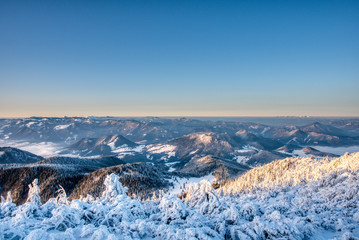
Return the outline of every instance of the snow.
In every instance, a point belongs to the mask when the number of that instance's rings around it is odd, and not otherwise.
[[[294,186],[304,182],[317,181],[327,174],[329,174],[334,171],[341,171],[345,170],[352,171],[359,171],[359,153],[355,153],[351,155],[345,155],[341,157],[332,159],[308,157],[295,157],[277,160],[265,165],[258,167],[247,172],[229,184],[223,186],[223,191],[231,194],[249,191],[254,188],[264,188],[269,190],[278,186]]]
[[[175,151],[177,147],[172,145],[164,144],[161,144],[157,145],[150,145],[148,149],[148,151],[152,153],[153,154],[167,153],[170,152]]]
[[[175,157],[176,152],[172,151],[174,152],[170,152],[166,153],[168,154],[168,158],[173,157]]]
[[[176,162],[166,163],[164,164],[169,167],[170,167],[168,171],[168,172],[172,172],[176,170],[177,169],[172,167],[172,166],[180,162],[176,161]]]
[[[239,163],[244,164],[245,164],[247,160],[249,160],[247,156],[237,156],[233,158],[233,159]]]
[[[241,148],[243,149],[237,150],[236,151],[236,152],[241,153],[246,153],[254,151],[258,151],[258,149],[254,147],[249,145],[246,145]]]
[[[17,206],[13,203],[9,193],[6,199],[2,198],[0,205],[0,237],[7,239],[27,239],[31,240],[66,239],[242,239],[299,239],[348,239],[359,239],[359,152],[330,160],[303,158],[295,158],[280,160],[251,170],[234,181],[223,183],[222,187],[215,190],[209,181],[204,179],[174,179],[175,188],[166,194],[159,194],[159,197],[143,201],[132,199],[126,194],[127,189],[122,186],[117,175],[111,173],[104,181],[105,189],[97,200],[90,196],[85,198],[68,201],[65,191],[60,188],[57,197],[41,204],[37,179],[29,187],[28,201],[24,204]],[[181,192],[180,186],[193,180],[197,183],[185,185],[186,194],[181,199],[173,195]],[[248,183],[256,184],[250,188],[241,186]],[[234,191],[229,192],[230,186]]]
[[[188,154],[190,155],[193,155],[197,153],[199,150],[200,149],[197,149],[192,151]]]
[[[143,151],[145,147],[145,145],[141,145],[137,146],[133,148],[132,147],[132,151],[137,152],[139,153]]]
[[[301,157],[305,157],[312,156],[307,154],[302,150],[293,150],[292,154],[293,152],[293,156],[294,155]]]
[[[10,126],[9,124],[5,124],[5,125],[0,126],[0,129],[2,129],[6,128]]]
[[[281,151],[276,151],[283,154],[292,154],[288,152],[283,150],[279,150]]]
[[[118,139],[118,137],[117,137],[113,139],[111,139],[111,141],[107,144],[111,149],[111,151],[114,151],[116,147],[115,148],[115,143]],[[126,143],[125,146],[126,147],[127,147]]]
[[[142,145],[147,143],[147,140],[143,140],[139,141],[135,142],[135,143],[140,144]]]
[[[37,122],[30,122],[25,125],[28,127],[29,127]]]
[[[262,135],[268,131],[269,129],[270,131],[270,127],[265,127],[262,131],[261,133]]]
[[[202,180],[206,180],[213,183],[214,177],[212,173],[205,176],[197,178],[195,177],[188,177],[190,178],[182,177],[184,178],[175,177],[175,178],[171,180],[171,182],[173,185],[173,187],[168,191],[168,195],[169,194],[177,195],[187,191],[192,185],[201,182]]]
[[[194,134],[190,136],[190,139],[194,139],[197,141],[195,142],[201,143],[206,145],[211,143],[213,139],[214,138],[210,135],[212,134],[206,133],[196,133],[198,134]]]
[[[160,144],[156,145],[149,145],[147,151],[151,154],[166,154],[167,156],[168,157],[163,157],[160,159],[166,160],[169,158],[174,157],[176,154],[175,149],[176,151],[177,147],[172,145],[164,144]]]
[[[132,150],[133,149],[127,146],[129,145],[125,144],[123,145],[122,145],[116,148],[113,146],[113,148],[111,147],[112,152],[117,153],[131,152]]]
[[[41,199],[39,195],[40,193],[40,188],[38,186],[38,179],[36,179],[31,183],[33,184],[29,184],[29,190],[28,195],[27,202],[31,202],[37,206],[40,206],[41,204]]]
[[[113,153],[117,153],[119,158],[123,158],[127,155],[131,155],[134,156],[136,152],[137,153],[138,153],[142,152],[145,146],[144,145],[140,145],[133,148],[129,147],[127,146],[129,145],[124,144],[117,148],[116,149],[113,145],[112,147],[110,146]]]
[[[73,124],[69,124],[65,125],[58,125],[54,127],[54,130],[59,131],[57,130],[62,130],[66,129],[72,125]]]
[[[320,146],[310,146],[322,152],[325,152],[334,154],[338,155],[342,155],[348,152],[349,153],[359,152],[359,146],[354,146],[342,147],[338,147]]]
[[[304,140],[304,142],[309,142],[311,140],[311,136],[309,134]]]
[[[117,157],[121,159],[125,158],[126,155],[133,156],[134,156],[136,155],[132,152],[123,152],[117,155]]]

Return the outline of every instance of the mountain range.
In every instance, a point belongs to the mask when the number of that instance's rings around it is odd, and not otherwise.
[[[336,154],[318,150],[322,147],[338,147],[359,146],[359,119],[342,119],[326,120],[325,123],[315,122],[301,126],[293,125],[265,125],[259,122],[207,121],[182,118],[169,119],[161,118],[120,119],[109,117],[99,118],[93,117],[85,118],[56,118],[0,119],[0,162],[0,195],[12,190],[15,202],[19,204],[25,201],[28,186],[35,177],[39,179],[43,201],[53,197],[57,189],[53,186],[61,186],[74,198],[88,194],[95,195],[101,191],[95,186],[101,186],[106,174],[117,173],[123,185],[129,188],[129,193],[146,198],[154,192],[161,190],[170,191],[177,179],[199,178],[213,176],[221,180],[240,176],[251,169],[283,158],[308,156],[334,158]],[[47,146],[56,146],[51,149],[51,155],[43,156],[41,150]]]

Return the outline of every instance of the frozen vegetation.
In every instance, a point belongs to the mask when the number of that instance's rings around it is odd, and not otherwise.
[[[151,239],[313,239],[359,239],[359,210],[359,152],[330,160],[319,160],[312,158],[291,158],[277,161],[251,170],[237,179],[223,183],[216,191],[208,181],[193,185],[181,199],[169,194],[143,201],[127,196],[126,189],[120,184],[118,175],[110,174],[104,182],[105,188],[100,198],[95,199],[89,196],[69,202],[63,189],[58,192],[58,197],[45,203],[41,203],[36,179],[29,187],[28,201],[24,205],[17,206],[13,203],[10,195],[0,203],[0,236],[5,239]]]

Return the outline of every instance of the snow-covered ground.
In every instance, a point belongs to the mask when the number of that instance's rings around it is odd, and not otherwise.
[[[311,146],[314,148],[322,152],[326,152],[338,155],[342,155],[348,152],[349,153],[359,152],[359,146],[340,147],[335,147],[323,146]]]
[[[65,125],[58,125],[54,127],[54,130],[58,130],[56,131],[61,130],[62,130],[66,129],[74,124],[67,124]]]
[[[179,195],[183,192],[187,192],[190,187],[194,185],[192,184],[197,184],[204,180],[206,180],[210,182],[211,183],[213,182],[214,178],[213,174],[209,174],[207,175],[202,177],[196,178],[197,177],[184,178],[186,177],[180,178],[178,177],[171,180],[172,181],[169,181],[173,183],[173,187],[168,190],[167,194]]]
[[[139,153],[142,152],[145,147],[145,145],[140,145],[133,148],[129,147],[125,144],[116,148],[115,147],[111,147],[113,153],[116,153],[118,158],[123,158],[127,155],[135,155],[135,153]]]
[[[177,169],[172,166],[176,164],[181,162],[177,161],[175,162],[173,162],[165,163],[166,166],[170,168],[169,169],[168,172],[172,172],[176,170]]]
[[[238,163],[242,164],[246,164],[246,162],[249,158],[246,156],[237,156],[232,159],[234,160]]]
[[[163,196],[159,199],[141,201],[128,197],[117,176],[113,174],[109,175],[104,182],[105,190],[100,198],[94,200],[90,195],[86,198],[69,202],[63,189],[58,192],[58,197],[42,205],[36,180],[29,187],[28,203],[18,206],[13,204],[10,195],[0,203],[0,236],[4,239],[48,240],[53,239],[181,239],[241,239],[245,240],[284,239],[335,239],[358,240],[359,233],[359,153],[326,161],[307,158],[303,159],[297,158],[281,160],[252,170],[238,178],[245,182],[260,183],[241,188],[241,182],[228,182],[232,188],[236,186],[244,191],[229,192],[224,187],[215,191],[206,179],[188,188],[185,199],[181,200],[171,193]],[[251,181],[250,176],[257,177]],[[311,161],[309,165],[304,163]],[[295,179],[295,183],[289,179]],[[312,168],[314,165],[318,170]]]
[[[148,147],[148,151],[152,153],[152,154],[156,154],[165,153],[169,155],[173,155],[175,154],[174,150],[175,151],[177,147],[172,145],[164,144],[160,144],[156,145],[151,145]]]
[[[254,151],[261,151],[259,150],[258,149],[254,147],[249,145],[246,145],[241,148],[243,149],[236,150],[236,152],[241,153],[246,153]]]
[[[168,156],[164,156],[160,158],[165,161],[172,157],[175,157],[176,153],[176,151],[177,147],[172,145],[164,144],[158,144],[156,145],[152,144],[154,145],[150,145],[147,147],[147,151],[151,154],[165,154]]]
[[[292,155],[302,157],[306,157],[311,156],[311,154],[307,154],[302,150],[293,150]]]

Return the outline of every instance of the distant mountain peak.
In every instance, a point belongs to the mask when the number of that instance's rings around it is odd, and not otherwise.
[[[9,147],[0,147],[0,164],[14,164],[12,163],[19,164],[23,164],[34,163],[42,160],[43,158],[40,156],[38,156],[29,152],[21,150],[17,148]]]

